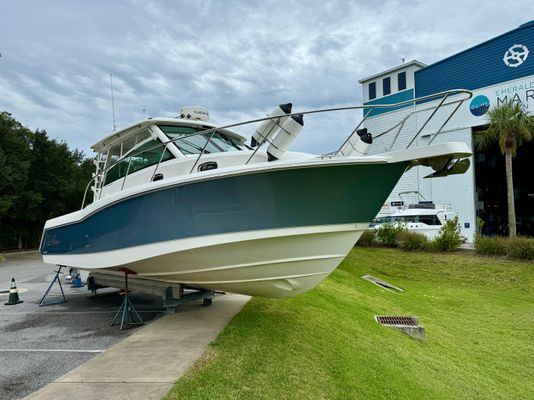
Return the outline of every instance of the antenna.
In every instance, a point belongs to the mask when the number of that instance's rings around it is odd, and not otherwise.
[[[112,75],[110,72],[110,88],[111,92],[112,110],[113,127],[113,131],[117,130],[116,129],[115,114],[114,102],[114,98],[113,81]]]

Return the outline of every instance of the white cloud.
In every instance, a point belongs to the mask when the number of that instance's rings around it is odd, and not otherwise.
[[[213,119],[222,123],[262,116],[277,104],[292,101],[296,110],[357,103],[361,101],[361,90],[356,80],[399,64],[402,58],[433,62],[523,24],[530,3],[524,0],[502,6],[469,1],[432,2],[414,1],[349,2],[345,1],[180,1],[78,2],[64,1],[44,2],[36,0],[4,3],[0,22],[0,103],[0,110],[8,111],[31,128],[46,129],[50,136],[66,140],[71,146],[86,149],[112,129],[109,81],[109,74],[113,72],[117,123],[120,127],[142,118],[144,108],[150,116],[174,116],[182,105],[196,104],[208,106]],[[295,144],[295,149],[323,153],[334,150],[351,130],[358,116],[352,114],[333,114],[306,118],[305,129]]]

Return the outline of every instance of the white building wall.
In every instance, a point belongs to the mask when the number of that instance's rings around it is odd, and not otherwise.
[[[394,94],[399,92],[398,87],[398,74],[402,72],[406,72],[406,89],[401,90],[403,91],[409,89],[414,88],[415,76],[415,71],[416,71],[422,68],[416,65],[412,65],[404,68],[400,67],[390,73],[386,73],[382,75],[380,75],[373,79],[363,82],[362,87],[362,92],[363,102],[367,102],[370,101],[369,96],[369,84],[374,81],[376,85],[376,95],[375,99],[371,99],[371,101],[380,98],[384,96],[383,91],[383,79],[389,77],[391,80],[391,91],[388,95]]]
[[[476,231],[475,174],[472,156],[471,166],[465,174],[439,178],[425,179],[423,177],[433,172],[430,168],[422,167],[413,168],[405,173],[393,190],[388,198],[388,202],[400,200],[399,193],[406,191],[419,191],[427,200],[431,200],[438,204],[451,204],[453,211],[458,213],[463,235],[471,242]],[[532,76],[479,89],[473,92],[473,98],[482,95],[488,97],[491,107],[498,105],[507,95],[509,100],[516,99],[524,104],[528,113],[534,114],[534,76]],[[456,141],[465,142],[472,150],[472,127],[484,125],[488,123],[487,115],[475,116],[470,111],[470,104],[472,99],[465,101],[446,125],[441,134],[437,136],[433,143],[440,143],[448,141]],[[413,108],[405,108],[398,111],[378,115],[367,120],[364,124],[374,136],[399,122]],[[415,113],[416,116],[409,119],[393,149],[399,149],[407,145],[417,130],[423,126],[424,122],[433,110]],[[427,144],[430,139],[429,134],[436,132],[441,126],[456,105],[452,104],[441,108],[423,130],[417,142],[418,146]],[[375,141],[370,153],[374,154],[386,151],[394,135],[390,133]],[[438,105],[436,101],[422,104],[416,107],[420,110]],[[403,196],[403,200],[408,203],[418,201],[417,195]],[[413,74],[406,75],[413,79]]]
[[[365,126],[373,135],[373,144],[368,154],[374,154],[386,152],[390,150],[400,150],[406,148],[413,137],[416,131],[417,126],[415,116],[413,115],[407,119],[392,148],[391,145],[397,133],[397,128],[378,138],[376,137],[397,124],[413,112],[414,107],[407,107],[396,111],[382,114],[369,118],[365,122]],[[413,168],[405,173],[390,194],[385,205],[386,209],[391,201],[403,200],[406,202],[416,202],[418,199],[416,194],[407,194],[400,197],[399,193],[416,190],[418,178],[417,172],[417,168]]]
[[[415,71],[416,71],[422,68],[421,67],[415,66],[411,66],[407,71],[407,87],[409,88],[413,88],[415,85]]]
[[[458,214],[462,235],[466,237],[470,243],[474,238],[476,231],[475,187],[474,158],[470,157],[471,165],[465,174],[457,175],[451,175],[446,177],[436,178],[423,178],[435,171],[428,167],[418,167],[417,190],[427,199],[434,201],[435,204],[447,204],[451,206],[452,210]],[[472,135],[471,128],[465,128],[439,135],[434,141],[434,143],[452,142],[466,142],[472,151]],[[427,144],[430,138],[427,136],[419,139],[418,144],[421,145]]]
[[[363,102],[367,102],[369,99],[369,83],[365,83],[363,84],[362,85],[362,94]]]

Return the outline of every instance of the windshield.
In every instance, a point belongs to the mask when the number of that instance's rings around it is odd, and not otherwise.
[[[203,134],[191,135],[210,128],[167,125],[159,125],[158,127],[172,140],[183,138],[182,140],[177,140],[174,142],[183,154],[199,154],[202,150],[211,136],[211,132]],[[244,149],[238,141],[216,131],[212,139],[205,148],[205,153],[212,153],[234,151],[239,151]]]

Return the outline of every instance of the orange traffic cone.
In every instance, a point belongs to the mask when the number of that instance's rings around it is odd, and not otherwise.
[[[13,305],[18,304],[23,302],[23,301],[19,299],[18,290],[15,282],[15,278],[12,278],[11,283],[9,297],[8,302],[4,303],[4,305]]]

